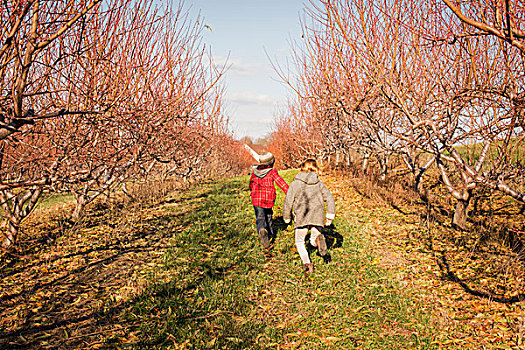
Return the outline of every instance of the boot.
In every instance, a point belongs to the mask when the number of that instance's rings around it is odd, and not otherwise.
[[[269,238],[268,237],[268,233],[266,229],[264,228],[262,228],[259,232],[258,234],[260,239],[261,244],[264,249],[268,249],[270,246]]]
[[[309,274],[313,272],[313,263],[305,263],[303,268],[304,270],[305,277],[309,275]]]
[[[323,234],[321,234],[316,238],[316,242],[318,249],[318,251],[321,256],[325,256],[327,253],[327,247],[325,238]]]

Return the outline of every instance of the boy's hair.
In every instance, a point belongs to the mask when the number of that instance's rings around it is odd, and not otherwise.
[[[317,173],[319,173],[319,168],[317,165],[316,161],[313,159],[306,159],[300,166],[300,171],[303,172],[308,172],[313,171]]]

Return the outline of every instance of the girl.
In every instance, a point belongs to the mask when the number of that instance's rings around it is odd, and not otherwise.
[[[271,153],[267,152],[259,156],[259,164],[254,170],[251,176],[249,186],[251,193],[251,197],[255,212],[257,230],[261,244],[265,250],[269,248],[271,244],[270,239],[274,239],[274,233],[272,227],[273,208],[276,197],[276,191],[274,186],[274,182],[282,189],[285,194],[287,193],[289,186],[273,167],[275,159]]]
[[[298,252],[304,265],[305,276],[313,271],[313,265],[310,260],[308,253],[305,247],[305,238],[309,230],[311,231],[310,240],[311,245],[318,248],[319,253],[322,257],[328,252],[324,235],[321,234],[320,229],[323,225],[329,226],[335,216],[335,202],[333,196],[318,176],[319,169],[315,160],[309,159],[301,164],[299,172],[290,186],[286,195],[283,208],[283,218],[286,223],[290,223],[292,212],[295,225],[295,241]],[[326,204],[326,216],[325,213],[325,202]]]

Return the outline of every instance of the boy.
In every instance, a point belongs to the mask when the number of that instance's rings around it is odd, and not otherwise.
[[[251,176],[249,186],[251,193],[251,199],[255,211],[257,232],[261,243],[264,249],[270,248],[270,239],[275,239],[274,233],[272,227],[273,213],[272,209],[275,203],[276,195],[276,191],[274,185],[274,181],[286,195],[289,186],[273,167],[275,159],[271,153],[267,152],[259,156],[259,164],[254,170]]]

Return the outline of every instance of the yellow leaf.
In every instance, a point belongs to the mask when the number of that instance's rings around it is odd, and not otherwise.
[[[337,341],[341,339],[336,337],[330,336],[329,336],[324,339],[331,341]]]
[[[214,346],[216,342],[217,338],[216,337],[211,340],[207,342],[206,347],[206,348],[210,348],[214,347]]]
[[[234,337],[226,337],[226,340],[236,343],[238,343],[242,342],[242,339]]]
[[[285,334],[285,338],[286,336],[295,337],[300,336],[300,334],[294,333],[289,333]]]

